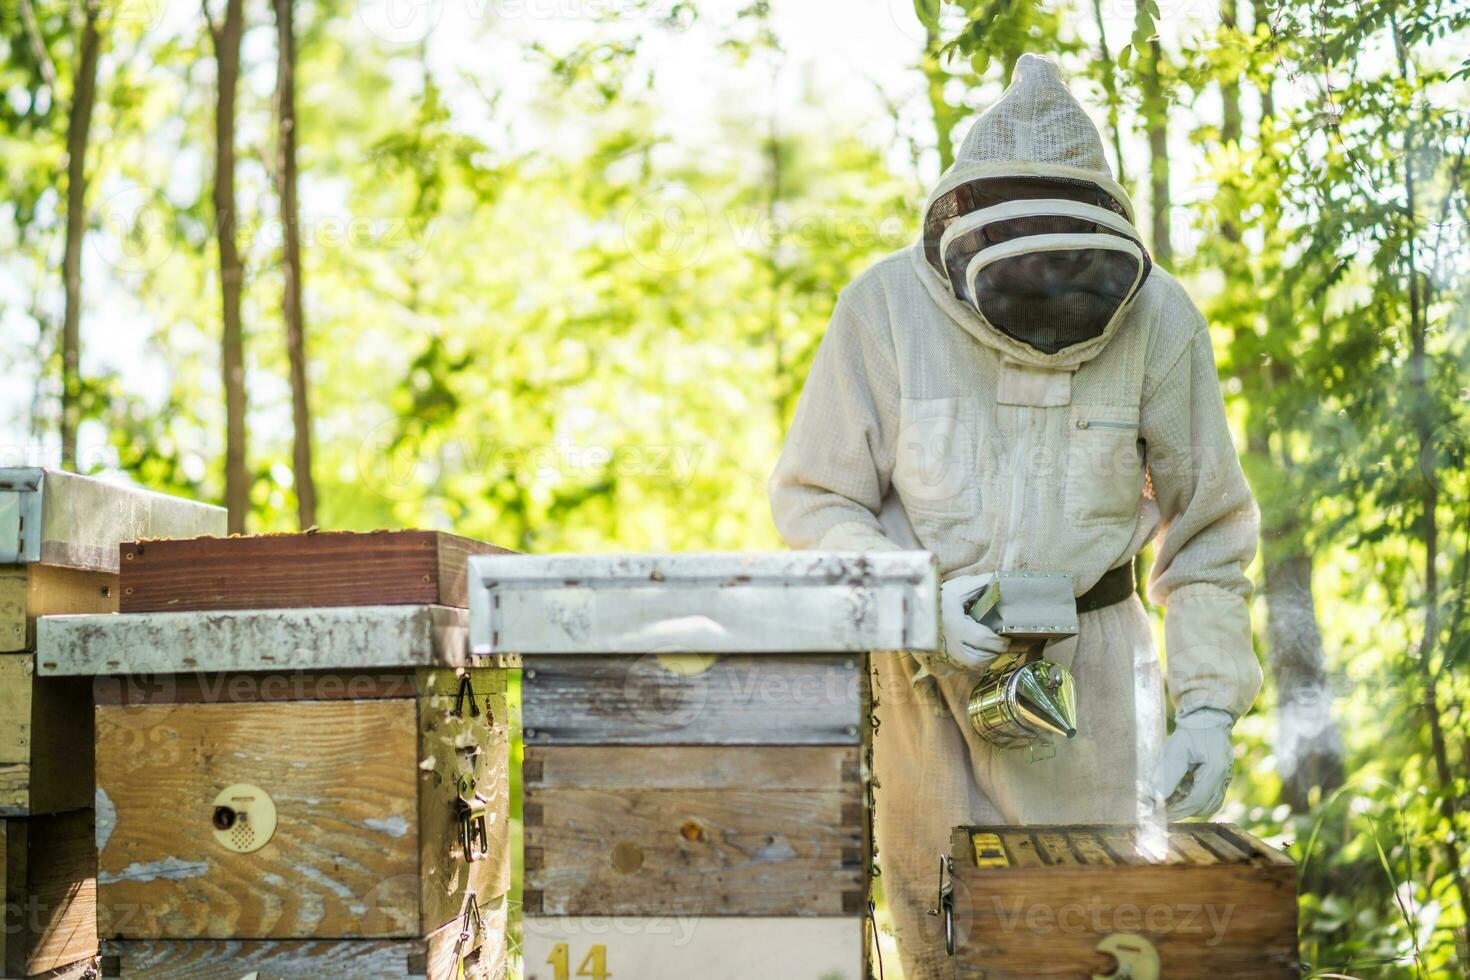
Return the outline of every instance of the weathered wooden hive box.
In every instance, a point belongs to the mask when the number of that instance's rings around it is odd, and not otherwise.
[[[330,533],[132,543],[121,547],[121,615],[51,617],[39,625],[40,670],[53,675],[96,675],[98,922],[109,973],[136,977],[501,977],[505,968],[506,895],[509,889],[507,670],[468,654],[464,558],[501,549],[433,532]]]
[[[1165,841],[1150,846],[1135,827],[1122,826],[959,827],[953,833],[947,871],[950,883],[946,914],[954,939],[957,980],[1086,980],[1095,976],[1130,977],[1136,980],[1283,980],[1300,976],[1297,948],[1296,866],[1287,856],[1238,828],[1224,824],[1182,823],[1169,826]]]
[[[482,653],[516,653],[523,657],[525,977],[530,980],[618,976],[651,980],[781,977],[787,980],[866,980],[870,865],[870,710],[867,651],[933,647],[937,636],[937,577],[927,553],[847,554],[800,553],[761,555],[494,556],[471,559],[471,648]]]
[[[80,975],[94,965],[97,949],[94,908],[96,863],[93,845],[93,746],[91,737],[92,687],[88,678],[38,678],[34,630],[38,617],[59,613],[109,612],[118,609],[118,543],[149,535],[223,533],[226,519],[221,509],[60,471],[37,468],[0,468],[0,874],[0,906],[6,911],[0,937],[0,976]]]

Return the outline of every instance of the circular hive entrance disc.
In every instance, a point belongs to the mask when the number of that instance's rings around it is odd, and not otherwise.
[[[217,842],[229,850],[239,853],[250,853],[260,849],[271,839],[276,828],[277,816],[275,804],[266,792],[259,787],[249,784],[235,784],[221,791],[215,798],[210,816],[212,831]]]

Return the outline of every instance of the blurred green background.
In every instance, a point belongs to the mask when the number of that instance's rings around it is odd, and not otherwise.
[[[838,290],[870,261],[912,241],[925,191],[1022,51],[1056,56],[1098,124],[1155,258],[1182,278],[1210,319],[1236,440],[1264,513],[1255,634],[1269,682],[1256,711],[1238,725],[1238,773],[1223,815],[1288,848],[1301,864],[1301,954],[1315,976],[1446,977],[1467,975],[1466,726],[1470,648],[1470,333],[1467,329],[1470,6],[1460,2],[1185,0],[675,2],[668,0],[120,0],[0,0],[0,465],[56,462],[230,505],[237,529],[441,527],[525,551],[777,548],[763,487]]]

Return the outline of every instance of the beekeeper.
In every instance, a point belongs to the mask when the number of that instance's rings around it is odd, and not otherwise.
[[[1231,726],[1250,706],[1261,684],[1247,608],[1258,517],[1228,432],[1207,326],[1181,285],[1149,261],[1126,193],[1111,177],[1097,130],[1047,59],[1026,55],[1001,99],[978,119],[926,205],[920,242],[878,262],[843,291],[808,378],[769,492],[776,526],[792,547],[843,550],[924,548],[936,555],[941,573],[942,653],[876,655],[876,832],[882,878],[909,980],[953,975],[932,920],[937,862],[953,827],[964,823],[1129,823],[1158,798],[1170,798],[1170,817],[1205,816],[1220,805],[1232,771]],[[1001,569],[1070,572],[1080,612],[1080,634],[1047,649],[1075,677],[1079,734],[1048,758],[983,742],[966,723],[966,699],[980,673],[1007,642],[964,614],[966,601]],[[1163,606],[1168,689],[1176,707],[1176,729],[1165,741],[1159,657],[1131,572],[1134,556],[1151,540],[1157,545],[1148,596]]]

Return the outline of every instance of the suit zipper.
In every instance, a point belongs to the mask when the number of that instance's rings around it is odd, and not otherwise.
[[[1025,446],[1032,421],[1029,416],[1024,419],[1021,431],[1015,439],[1010,451],[1012,472],[1006,542],[1001,568],[1007,570],[1017,570],[1020,530],[1024,510],[1026,479],[1022,466]]]
[[[1126,429],[1138,429],[1138,423],[1113,420],[1090,420],[1084,419],[1076,421],[1076,427],[1080,429],[1101,428]]]

